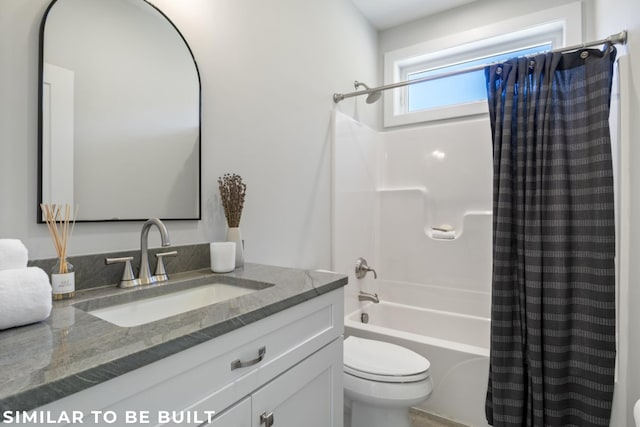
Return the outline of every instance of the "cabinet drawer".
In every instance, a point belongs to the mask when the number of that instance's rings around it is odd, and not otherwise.
[[[247,396],[244,400],[225,411],[203,427],[246,427],[251,425],[251,398]]]

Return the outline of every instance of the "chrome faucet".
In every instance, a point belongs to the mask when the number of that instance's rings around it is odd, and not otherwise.
[[[380,302],[377,293],[374,294],[362,291],[359,292],[358,299],[360,301],[370,301],[376,304]]]
[[[155,276],[151,276],[150,271],[148,255],[148,236],[151,226],[154,225],[158,228],[161,236],[162,246],[165,247],[170,246],[169,234],[165,225],[159,218],[151,218],[144,223],[141,232],[141,256],[139,274],[139,279],[138,277],[139,284],[149,284],[158,281]]]

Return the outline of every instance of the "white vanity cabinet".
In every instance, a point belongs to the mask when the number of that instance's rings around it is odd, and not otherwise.
[[[343,289],[340,288],[289,308],[185,350],[37,409],[55,412],[84,411],[83,425],[106,425],[96,421],[105,421],[94,414],[115,414],[117,421],[108,425],[204,425],[219,427],[342,427],[343,419],[342,356],[343,310]],[[149,422],[126,423],[128,413],[130,422],[134,417],[149,416]],[[216,416],[211,419],[206,416],[214,411]]]

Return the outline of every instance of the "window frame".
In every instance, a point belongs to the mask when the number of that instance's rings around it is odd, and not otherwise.
[[[384,73],[385,85],[407,80],[408,74],[417,70],[433,69],[445,67],[510,50],[521,49],[545,42],[551,43],[554,49],[559,47],[580,44],[582,40],[582,7],[580,1],[561,6],[441,38],[384,53]],[[488,114],[487,101],[477,101],[408,112],[408,85],[384,92],[384,108],[383,127],[389,127]]]

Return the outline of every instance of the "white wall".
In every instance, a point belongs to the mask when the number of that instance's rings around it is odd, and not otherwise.
[[[640,162],[640,148],[637,143],[640,139],[640,123],[637,119],[640,115],[640,56],[637,52],[640,48],[640,3],[636,0],[591,0],[586,3],[586,26],[585,39],[599,39],[624,29],[628,30],[628,41],[626,46],[618,48],[621,54],[629,53],[628,61],[630,73],[625,92],[621,94],[622,103],[627,105],[627,122],[622,131],[628,145],[627,157],[621,163],[628,166],[622,173],[628,175],[628,186],[621,190],[629,196],[627,216],[632,219],[620,233],[629,243],[628,252],[622,254],[619,260],[628,266],[628,283],[621,283],[623,294],[621,314],[626,317],[621,318],[622,325],[629,324],[628,328],[622,330],[620,353],[621,364],[620,381],[625,388],[621,395],[627,394],[624,402],[614,402],[627,417],[620,417],[619,425],[633,426],[632,408],[636,400],[640,398],[640,371],[636,365],[640,359],[640,336],[636,327],[640,324],[640,312],[637,308],[640,301],[640,266],[637,261],[637,255],[640,250],[640,228],[635,220],[640,217],[640,170],[637,166]]]
[[[537,12],[543,9],[550,8],[573,2],[577,0],[539,0],[534,2],[501,0],[482,0],[432,16],[417,20],[410,23],[387,30],[380,33],[380,49],[381,53],[409,46],[429,40],[444,37],[448,34],[454,34],[502,21],[518,16]]]
[[[202,78],[202,151],[203,221],[168,222],[173,245],[195,243],[224,238],[226,225],[217,198],[217,178],[228,171],[242,175],[248,187],[246,205],[241,224],[248,261],[300,267],[330,267],[330,118],[333,105],[331,93],[351,91],[353,80],[377,81],[377,34],[348,0],[303,1],[299,0],[194,0],[187,2],[153,0],[154,4],[167,14],[181,31],[193,50]],[[37,89],[38,29],[48,0],[1,0],[0,5],[0,94],[0,237],[21,238],[28,247],[32,259],[55,256],[45,225],[36,225],[37,151]],[[141,223],[78,223],[70,246],[71,255],[138,248]],[[353,100],[345,100],[340,107],[372,125],[376,112],[358,111]],[[152,233],[151,246],[160,244],[156,233]],[[133,186],[127,191],[144,191]]]

